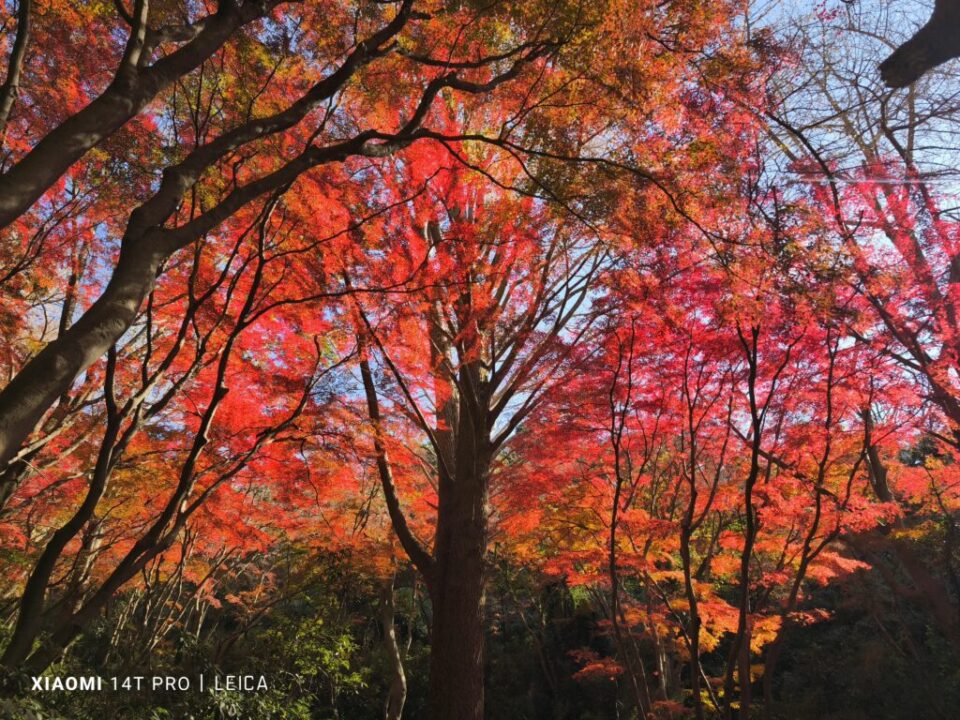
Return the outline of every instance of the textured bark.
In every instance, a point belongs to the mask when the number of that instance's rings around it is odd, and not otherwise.
[[[429,688],[429,717],[433,720],[481,720],[484,716],[484,686],[483,587],[484,583],[483,560],[469,542],[452,543],[446,550],[447,566],[436,586],[432,628]]]
[[[382,437],[382,421],[376,389],[368,360],[364,359],[360,363],[361,375],[365,393],[369,417],[374,427],[374,446],[377,469],[392,525],[402,547],[419,571],[427,578],[432,571],[433,559],[414,535],[407,523],[396,493],[390,461]]]
[[[868,476],[872,487],[878,498],[881,502],[890,502],[894,500],[888,484],[888,472],[880,456],[878,448],[874,442],[872,437],[874,425],[872,409],[868,406],[860,413],[864,423],[864,445],[867,455]]]
[[[746,356],[748,367],[747,389],[749,400],[751,422],[750,459],[749,471],[744,483],[744,545],[741,552],[739,576],[738,625],[729,651],[724,682],[724,720],[732,720],[737,717],[741,720],[748,720],[750,711],[749,644],[749,615],[751,611],[750,578],[752,554],[757,535],[757,522],[756,511],[753,505],[753,491],[760,476],[763,415],[757,398],[758,350],[759,326],[750,328],[749,340],[738,326],[738,334]],[[734,710],[735,688],[735,673],[739,692],[739,710]],[[772,386],[767,398],[768,403],[773,391]],[[748,672],[744,676],[744,667]]]
[[[437,425],[430,431],[439,459],[439,492],[436,530],[432,554],[426,552],[412,533],[399,506],[386,453],[380,435],[380,410],[368,360],[362,360],[360,365],[370,418],[374,425],[377,466],[394,530],[406,551],[427,582],[432,609],[431,650],[428,689],[430,720],[481,720],[483,716],[484,682],[484,618],[485,558],[487,543],[489,473],[493,455],[487,412],[476,402],[464,402],[458,397],[465,382],[453,383],[444,360],[448,347],[437,327],[439,320],[435,314],[431,336],[434,366],[441,369],[434,378],[434,388],[441,400],[437,412]],[[479,386],[479,371],[475,363],[461,369],[461,381],[472,375],[473,387]]]
[[[411,558],[424,573],[432,608],[427,717],[431,720],[481,720],[484,716],[485,592],[489,513],[489,487],[492,464],[502,445],[542,397],[543,384],[531,391],[527,382],[533,373],[545,367],[546,349],[575,316],[587,293],[581,272],[591,276],[597,266],[575,265],[577,271],[561,276],[571,284],[550,292],[543,290],[553,271],[572,272],[564,257],[550,248],[536,274],[544,285],[534,287],[535,294],[524,316],[498,334],[498,328],[477,317],[470,281],[456,287],[456,296],[435,300],[426,317],[429,330],[434,418],[428,422],[400,372],[361,309],[359,316],[435,452],[438,488],[436,529],[429,563],[417,562],[418,543],[411,542],[407,525],[397,504],[389,473],[381,470],[395,532],[412,548]],[[425,238],[434,245],[444,242],[439,223],[428,223]],[[546,338],[537,336],[534,331],[548,316],[553,318]],[[508,408],[521,389],[527,395],[518,409]],[[362,371],[370,400],[369,368]],[[453,209],[450,217],[461,217],[459,209]],[[506,302],[506,295],[500,294],[497,302]]]
[[[458,470],[462,470],[451,484],[452,491],[441,497],[436,540],[434,577],[429,586],[433,610],[429,688],[429,717],[433,720],[482,720],[484,704],[484,614],[485,556],[487,540],[487,467],[475,448],[464,448],[465,442],[458,437]]]

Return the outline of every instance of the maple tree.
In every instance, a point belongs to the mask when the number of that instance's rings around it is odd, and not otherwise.
[[[669,699],[676,681],[669,667],[686,662],[697,716],[709,711],[736,714],[734,703],[748,708],[756,656],[761,657],[765,682],[774,674],[782,635],[788,623],[804,622],[798,608],[807,581],[821,582],[862,566],[830,549],[840,534],[861,531],[896,515],[896,509],[878,500],[868,483],[861,412],[867,396],[878,403],[880,378],[891,371],[863,344],[846,345],[842,318],[827,309],[839,299],[813,295],[807,282],[794,285],[803,295],[780,295],[780,275],[750,261],[750,251],[741,249],[743,263],[718,265],[691,252],[654,259],[660,275],[672,278],[667,286],[643,277],[617,276],[618,294],[631,287],[621,313],[628,320],[613,333],[598,367],[587,373],[575,396],[580,402],[563,432],[581,435],[586,447],[578,452],[587,492],[569,501],[557,498],[559,516],[554,522],[579,540],[549,563],[552,571],[566,573],[568,581],[609,588],[605,608],[625,673],[635,686],[635,703],[646,712]],[[654,667],[645,666],[637,639],[651,632],[657,649]],[[710,678],[701,657],[723,652],[722,673]],[[866,363],[877,368],[873,389],[863,385],[858,372]],[[753,251],[755,258],[770,251],[762,239]],[[638,578],[625,586],[621,576]],[[585,520],[584,505],[595,511]],[[556,417],[542,420],[555,427]]]
[[[358,299],[359,333],[366,354],[380,354],[403,398],[392,403],[405,407],[428,439],[434,466],[437,515],[432,550],[425,549],[405,518],[382,433],[384,420],[369,357],[361,359],[361,371],[370,419],[374,426],[378,469],[393,527],[405,551],[425,579],[433,605],[431,699],[435,716],[483,717],[483,601],[491,484],[509,439],[552,384],[564,381],[566,358],[589,333],[589,321],[580,322],[581,308],[604,255],[581,242],[565,223],[552,223],[529,201],[518,203],[497,199],[449,171],[450,177],[435,184],[433,206],[445,208],[447,218],[432,219],[431,206],[419,210],[426,237],[419,241],[400,235],[406,245],[390,253],[398,261],[408,253],[413,263],[429,255],[427,274],[421,281],[431,290],[422,296],[407,296],[392,322],[402,334],[392,339],[377,329],[384,321],[371,316]],[[418,348],[409,339],[420,336],[428,345]],[[403,309],[419,310],[406,317]]]
[[[0,709],[28,716],[177,716],[464,718],[502,717],[805,718],[794,684],[815,685],[815,669],[801,667],[827,631],[868,646],[852,617],[860,608],[922,676],[960,651],[958,229],[940,141],[956,121],[952,92],[932,86],[948,64],[899,96],[855,68],[877,63],[887,10],[838,3],[765,17],[765,6],[699,2],[256,1],[102,3],[19,0],[0,31],[7,71],[0,87],[0,566]],[[268,691],[31,697],[29,675],[157,673],[255,671],[271,676]],[[874,595],[917,614],[878,609]]]
[[[0,397],[0,424],[3,440],[0,461],[7,465],[21,443],[60,394],[130,326],[161,265],[174,253],[212,231],[251,200],[290,185],[308,169],[353,158],[385,155],[431,132],[422,126],[435,99],[443,91],[483,95],[510,81],[557,46],[559,41],[539,19],[531,30],[535,40],[519,39],[500,53],[475,59],[468,38],[460,48],[467,59],[420,57],[413,37],[405,53],[392,52],[401,32],[429,16],[410,1],[398,4],[393,17],[383,18],[393,4],[386,4],[361,26],[352,20],[350,6],[340,6],[346,34],[334,39],[330,57],[336,68],[329,72],[316,57],[294,69],[289,61],[286,70],[293,73],[290,100],[258,109],[255,101],[268,89],[290,43],[325,43],[309,36],[279,39],[279,59],[259,61],[261,72],[240,90],[224,85],[206,105],[211,111],[217,102],[238,104],[236,117],[219,112],[216,124],[200,123],[196,135],[171,123],[177,147],[158,184],[132,209],[121,235],[115,268],[101,295],[72,325],[21,368]],[[107,91],[49,133],[3,174],[18,191],[2,193],[11,203],[4,225],[11,223],[85,151],[138,110],[164,86],[195,67],[224,43],[240,26],[267,13],[272,5],[224,3],[213,16],[199,18],[169,32],[149,28],[149,4],[137,4],[129,37],[119,61],[117,78]],[[358,74],[377,72],[370,65],[381,56],[425,68],[427,76],[411,102],[388,108],[362,101],[352,109],[339,96]],[[149,65],[168,35],[175,39],[183,32],[196,36],[185,45]],[[384,124],[357,128],[350,115],[367,111]],[[226,171],[226,176],[205,177],[214,166]],[[275,153],[269,158],[257,153],[259,143]],[[265,51],[272,42],[267,35],[260,42]],[[183,199],[189,191],[193,200],[185,206]],[[234,62],[244,63],[242,50]],[[307,65],[314,67],[312,83]],[[99,116],[105,104],[107,117]]]
[[[850,106],[851,97],[864,98],[872,81],[866,78],[852,85],[838,83],[846,68],[817,68],[811,108],[829,107],[835,118],[834,139],[801,126],[796,108],[788,101],[774,119],[788,160],[802,177],[811,199],[830,210],[822,232],[845,271],[845,280],[856,292],[855,306],[859,319],[852,332],[857,341],[869,344],[902,371],[901,392],[912,385],[921,398],[924,430],[951,458],[956,449],[956,351],[954,347],[955,246],[956,220],[937,185],[951,176],[939,171],[938,145],[931,141],[951,122],[949,113],[941,110],[945,99],[932,92],[929,97],[882,97],[861,109]],[[898,491],[889,487],[887,461],[878,450],[869,454],[871,480],[878,498],[901,505],[900,531],[891,538],[871,537],[869,545],[891,545],[914,584],[927,588],[924,601],[941,630],[956,648],[956,622],[944,584],[953,582],[953,548],[944,550],[944,573],[931,573],[899,535],[911,527],[930,522],[929,507],[915,510],[899,499]],[[943,476],[944,487],[931,475],[927,489],[940,498],[933,516],[953,527],[950,474]],[[885,16],[864,11],[848,19],[846,24],[871,43],[871,28]],[[836,19],[827,15],[807,31],[814,48]],[[868,405],[863,412],[869,434],[875,409]],[[853,59],[870,49],[851,43]]]

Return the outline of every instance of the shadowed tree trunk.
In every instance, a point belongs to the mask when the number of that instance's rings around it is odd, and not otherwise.
[[[546,388],[565,379],[560,370],[572,345],[559,340],[573,325],[593,279],[605,256],[579,246],[559,232],[543,232],[540,243],[525,256],[524,264],[500,250],[505,239],[478,222],[471,202],[447,210],[451,221],[476,226],[481,232],[445,237],[436,221],[426,223],[425,239],[442,253],[472,244],[473,262],[458,268],[435,294],[426,296],[415,317],[429,337],[429,365],[414,385],[397,366],[357,298],[358,341],[364,353],[360,365],[369,416],[374,429],[374,450],[386,504],[397,539],[426,581],[432,608],[428,717],[432,720],[481,720],[484,716],[484,654],[486,559],[490,520],[489,497],[493,466],[505,442],[539,403]],[[401,507],[386,450],[376,385],[366,352],[376,347],[385,367],[434,454],[438,498],[433,548],[429,549],[414,536]],[[432,395],[432,409],[421,410],[410,386]],[[592,327],[592,320],[581,326],[577,340]],[[523,297],[518,285],[530,293]]]
[[[483,716],[484,595],[488,516],[487,504],[490,467],[492,456],[489,433],[484,424],[475,424],[470,411],[456,411],[459,404],[449,392],[439,412],[440,417],[455,417],[455,430],[442,422],[433,434],[444,458],[441,465],[454,468],[452,474],[440,471],[437,527],[432,554],[427,552],[413,535],[400,511],[386,449],[379,438],[380,410],[369,362],[363,360],[360,365],[370,417],[376,429],[375,447],[382,484],[395,529],[406,551],[426,580],[433,613],[429,685],[429,717],[439,720],[480,720]]]
[[[384,643],[391,671],[391,679],[390,684],[385,702],[384,713],[385,720],[400,720],[405,702],[407,691],[407,685],[402,656],[398,642],[395,623],[394,576],[391,576],[383,586],[381,598],[381,621],[383,625]]]
[[[430,589],[433,612],[429,689],[430,717],[436,720],[480,720],[483,716],[484,611],[485,555],[487,546],[488,516],[487,502],[491,456],[487,429],[470,416],[476,408],[466,409],[461,405],[455,449],[454,476],[441,491],[434,553],[436,562]]]

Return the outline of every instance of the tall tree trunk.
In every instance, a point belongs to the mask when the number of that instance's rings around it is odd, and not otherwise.
[[[738,624],[728,656],[724,685],[724,720],[748,720],[750,711],[749,645],[750,641],[750,618],[751,606],[750,583],[751,558],[758,533],[756,509],[753,504],[753,492],[760,475],[760,465],[763,423],[766,411],[773,393],[772,385],[761,409],[757,396],[759,326],[750,327],[749,340],[738,325],[737,332],[745,351],[748,367],[747,389],[751,419],[750,462],[749,471],[744,484],[744,545],[741,552],[739,578]],[[739,698],[740,709],[735,714],[733,704],[735,696]],[[737,674],[739,694],[734,694],[734,680]]]
[[[450,533],[448,542],[439,554],[438,571],[433,592],[433,616],[429,684],[429,717],[433,720],[482,720],[484,702],[483,683],[484,638],[483,631],[484,587],[483,546],[476,541],[477,529],[474,523],[457,523],[462,530]]]
[[[435,546],[435,570],[429,587],[433,610],[429,688],[429,717],[433,720],[482,720],[484,713],[484,596],[488,514],[487,505],[490,452],[485,442],[484,422],[474,422],[475,407],[461,407],[458,427],[454,477],[441,488]]]

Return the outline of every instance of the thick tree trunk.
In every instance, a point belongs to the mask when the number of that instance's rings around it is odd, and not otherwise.
[[[167,254],[148,243],[124,243],[116,269],[104,293],[79,320],[62,335],[51,342],[21,370],[0,393],[0,469],[6,466],[47,410],[69,389],[75,378],[105,353],[133,323],[141,303],[153,286],[158,268]],[[0,488],[0,498],[9,497],[11,488]]]
[[[436,538],[434,552],[436,563],[430,585],[433,614],[429,687],[429,717],[433,720],[482,720],[484,711],[484,609],[485,557],[487,541],[487,503],[490,457],[482,422],[474,424],[471,414],[477,409],[461,407],[456,443],[456,467],[453,480],[441,487]]]
[[[484,694],[484,632],[483,623],[484,601],[484,547],[476,541],[477,531],[473,523],[463,523],[461,532],[453,532],[443,552],[443,561],[438,563],[435,589],[430,593],[433,599],[433,619],[429,684],[430,720],[479,720],[483,718]]]
[[[438,453],[439,484],[437,523],[432,554],[427,558],[412,535],[400,511],[385,450],[380,440],[375,438],[378,466],[393,525],[405,549],[426,580],[433,612],[429,680],[428,716],[433,720],[481,720],[483,716],[484,600],[488,480],[492,456],[486,419],[476,403],[459,403],[449,382],[443,379],[436,384],[441,420],[432,433]],[[371,419],[377,426],[380,421],[380,412],[369,364],[363,359],[360,364]],[[442,338],[435,343],[435,359],[442,353]]]

